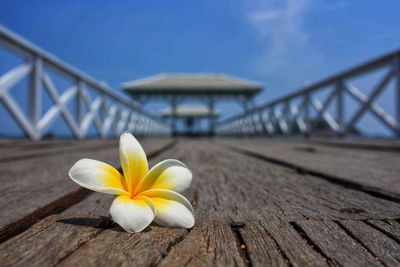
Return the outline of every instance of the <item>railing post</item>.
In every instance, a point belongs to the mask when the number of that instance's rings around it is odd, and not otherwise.
[[[345,113],[344,106],[344,83],[342,79],[341,79],[337,82],[336,86],[337,104],[337,122],[339,126],[339,134],[338,132],[339,137],[343,137],[345,134],[345,129],[346,129],[344,121],[344,111]]]
[[[78,80],[77,82],[77,86],[76,105],[76,118],[79,126],[80,128],[83,117],[83,101],[82,97],[84,89],[84,83],[82,80]]]
[[[277,124],[276,126],[276,121],[274,113],[274,106],[270,106],[269,108],[268,115],[268,120],[272,126],[273,127],[273,131],[272,135],[277,135],[278,133],[279,126]]]
[[[30,85],[28,97],[28,103],[29,116],[37,139],[41,139],[39,131],[37,128],[37,123],[39,122],[41,115],[41,88],[42,68],[43,64],[41,58],[35,56],[33,59],[33,68],[30,81]]]
[[[257,111],[258,116],[259,120],[259,121],[261,124],[261,128],[262,132],[261,135],[265,135],[267,134],[267,130],[265,124],[264,117],[263,119],[262,112],[264,111],[261,110]]]
[[[290,135],[291,133],[291,127],[292,129],[291,121],[289,119],[289,102],[290,104],[289,100],[286,100],[284,103],[283,114],[282,116],[287,128],[286,127],[287,133],[285,134]]]
[[[306,127],[306,131],[304,132],[304,136],[307,137],[309,137],[311,133],[311,129],[310,116],[309,111],[310,113],[310,105],[311,101],[310,94],[309,92],[306,92],[304,96],[305,100],[304,101],[304,120]]]
[[[239,129],[238,122],[236,119],[235,121],[231,122],[228,126],[227,134],[229,135],[229,127],[233,127],[233,135],[238,136],[240,135]]]
[[[395,115],[395,119],[397,123],[397,125],[400,125],[400,53],[397,53],[395,57],[394,63],[394,67],[395,85],[395,110],[396,114]],[[397,130],[396,137],[399,138],[400,138],[400,130]]]

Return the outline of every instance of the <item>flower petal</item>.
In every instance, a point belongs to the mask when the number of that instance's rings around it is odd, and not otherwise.
[[[118,196],[113,202],[110,209],[110,213],[114,221],[120,225],[126,231],[131,233],[136,232],[140,232],[146,228],[153,220],[155,216],[155,208],[153,202],[148,198],[143,196],[139,196],[132,199],[127,196]]]
[[[134,136],[128,132],[126,132],[121,135],[120,140],[120,144],[119,149],[120,159],[125,179],[128,186],[128,191],[132,194],[135,190],[136,186],[148,171],[148,164],[146,156],[144,150]]]
[[[193,209],[189,201],[183,196],[178,193],[169,190],[157,189],[153,189],[151,190],[145,191],[140,194],[141,195],[151,198],[154,204],[156,209],[156,213],[155,222],[160,225],[170,227],[174,227],[191,228],[194,224],[195,219],[194,218]]]
[[[169,159],[161,162],[155,165],[145,176],[140,182],[137,186],[135,192],[137,194],[146,190],[153,189],[163,189],[172,190],[178,192],[182,192],[188,188],[192,180],[192,174],[190,170],[186,166],[186,165],[177,160]]]
[[[129,194],[125,189],[124,184],[125,182],[123,176],[113,167],[107,164],[100,161],[89,159],[81,159],[73,165],[68,174],[71,179],[75,182],[81,186],[89,189],[95,191],[104,193],[120,195],[123,194]]]

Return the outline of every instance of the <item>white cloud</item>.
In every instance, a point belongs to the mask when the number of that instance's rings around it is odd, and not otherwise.
[[[245,1],[245,15],[246,19],[258,36],[261,42],[265,44],[265,48],[261,55],[256,59],[255,68],[260,75],[274,76],[275,77],[280,75],[279,79],[285,79],[289,73],[299,76],[303,75],[303,81],[309,79],[306,74],[310,68],[322,61],[322,56],[313,48],[312,37],[306,26],[306,22],[307,14],[315,0],[278,0],[274,1]],[[282,73],[286,71],[286,76]]]
[[[271,52],[281,54],[285,53],[293,46],[304,44],[308,41],[308,35],[304,28],[304,17],[309,6],[312,0],[285,0],[283,1],[279,1],[280,5],[278,5],[272,1],[267,1],[266,4],[260,4],[257,8],[257,5],[253,8],[258,9],[253,11],[248,15],[248,19],[255,29],[263,38],[267,38],[270,43],[269,48]]]
[[[266,10],[252,14],[249,17],[249,19],[255,23],[257,23],[276,19],[280,17],[281,15],[281,11],[276,9],[272,10]]]

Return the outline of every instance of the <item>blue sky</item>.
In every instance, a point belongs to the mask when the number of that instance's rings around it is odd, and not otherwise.
[[[163,72],[212,72],[225,73],[261,82],[267,88],[257,99],[258,103],[292,92],[306,83],[312,82],[372,58],[400,48],[400,2],[396,0],[367,1],[363,0],[304,0],[252,1],[248,0],[222,1],[74,1],[0,0],[0,23],[75,67],[119,90],[119,83]],[[230,114],[235,112],[238,107],[223,105],[219,108]]]

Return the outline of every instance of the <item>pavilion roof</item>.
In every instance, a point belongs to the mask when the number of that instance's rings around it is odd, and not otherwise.
[[[173,95],[177,94],[192,95],[244,95],[251,96],[259,93],[262,89],[262,84],[222,74],[161,74],[129,82],[127,82],[122,84],[122,89],[133,95]]]
[[[215,111],[212,113],[212,112],[208,107],[200,106],[180,106],[176,108],[175,115],[177,117],[207,117],[212,116],[217,117],[219,116],[219,112]],[[171,117],[173,116],[173,112],[171,108],[166,108],[159,113],[163,117]]]

